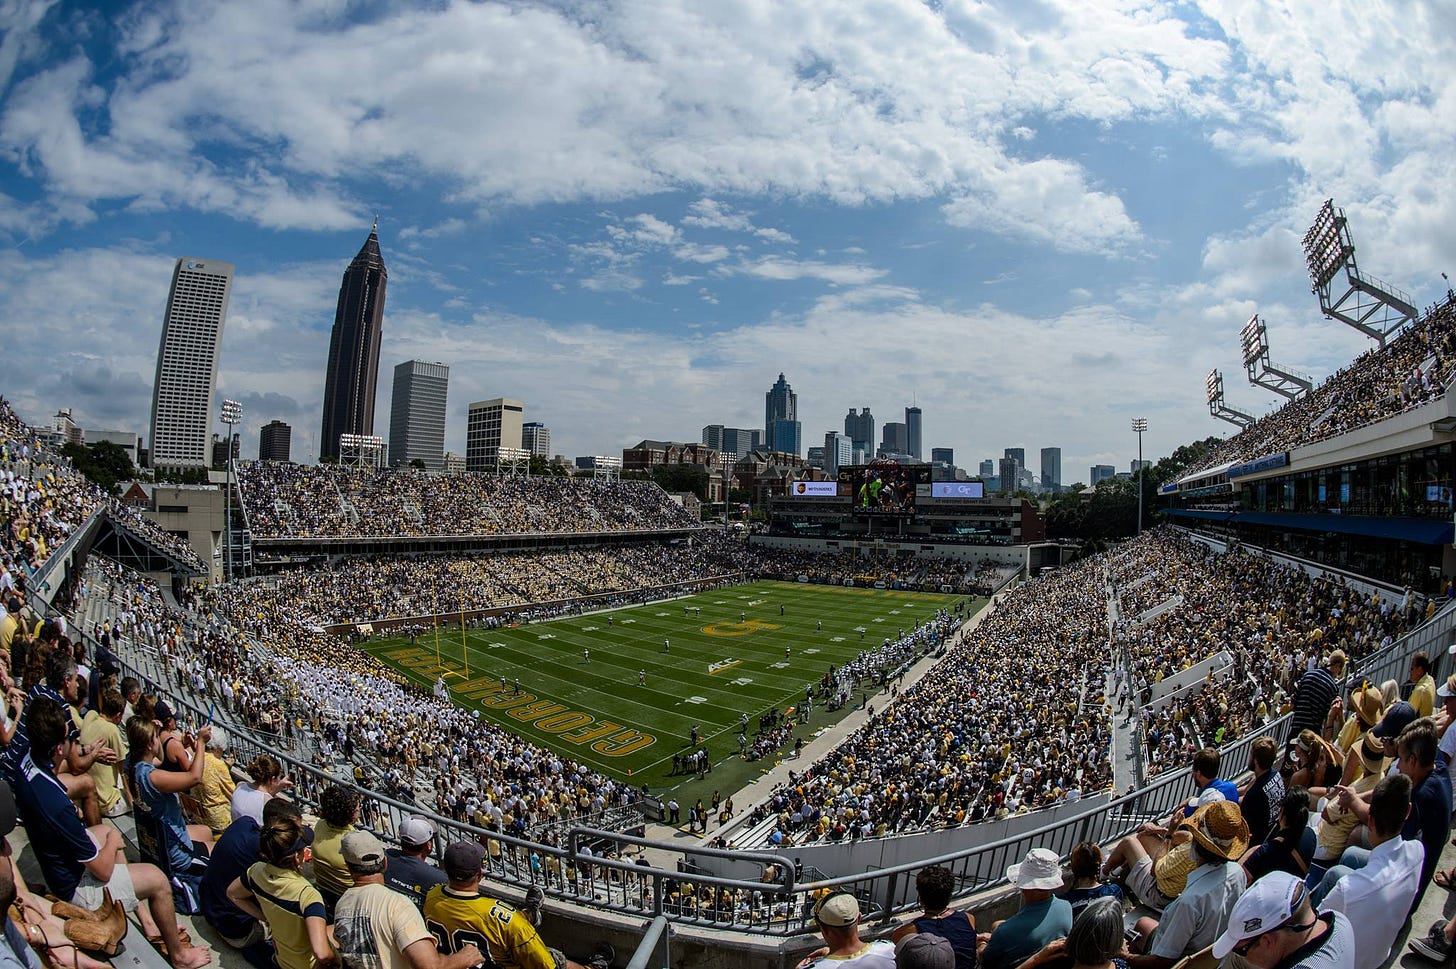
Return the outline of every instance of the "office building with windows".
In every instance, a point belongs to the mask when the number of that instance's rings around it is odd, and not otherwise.
[[[551,432],[549,427],[539,422],[530,422],[522,425],[521,447],[530,452],[532,456],[551,458]]]
[[[503,445],[508,447],[517,446],[522,439],[524,406],[521,401],[505,398],[497,398],[489,400],[471,403],[468,409],[465,461],[467,471],[486,471],[496,469],[499,448]]]
[[[213,405],[219,361],[218,354],[229,302],[234,266],[221,262],[184,258],[176,260],[164,318],[157,361],[151,419],[151,467],[205,469],[210,466]]]
[[[429,470],[443,470],[449,367],[443,363],[412,360],[397,365],[394,370],[391,404],[389,447],[389,465],[395,467],[405,467],[418,459]]]
[[[320,459],[337,458],[340,452],[340,438],[342,434],[373,435],[375,399],[387,279],[387,272],[380,249],[376,221],[365,243],[343,274],[331,336],[324,391],[322,426],[319,447]]]
[[[1040,455],[1041,463],[1041,483],[1043,491],[1051,493],[1056,493],[1060,490],[1062,482],[1061,461],[1061,449],[1057,447],[1046,447],[1041,449]]]
[[[276,419],[261,427],[259,437],[259,461],[286,463],[290,462],[291,442],[291,425]]]

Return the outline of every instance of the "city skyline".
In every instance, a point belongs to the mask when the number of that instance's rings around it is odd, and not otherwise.
[[[86,425],[147,431],[157,316],[176,256],[200,251],[238,266],[216,391],[244,404],[244,454],[268,419],[290,422],[299,460],[318,455],[329,323],[337,295],[339,262],[377,213],[391,259],[387,359],[445,360],[460,377],[447,414],[447,448],[462,451],[467,402],[502,394],[529,401],[561,454],[607,453],[648,436],[692,440],[701,425],[757,426],[756,396],[779,369],[793,377],[805,445],[841,424],[845,407],[870,402],[887,418],[911,401],[925,406],[922,444],[983,456],[1001,453],[997,439],[1059,442],[1065,467],[1126,466],[1136,450],[1127,419],[1148,414],[1147,455],[1229,429],[1208,417],[1202,394],[1207,371],[1239,372],[1238,330],[1255,311],[1266,321],[1274,358],[1320,379],[1356,358],[1370,343],[1317,313],[1298,242],[1326,197],[1346,209],[1363,268],[1427,305],[1447,289],[1439,275],[1456,245],[1456,200],[1437,190],[1456,174],[1455,137],[1440,113],[1456,85],[1436,3],[1368,4],[1339,20],[1338,57],[1321,44],[1330,9],[1304,0],[1250,11],[1184,4],[1137,11],[1059,0],[1041,6],[879,3],[874,14],[787,0],[770,8],[628,1],[597,10],[545,3],[367,7],[324,18],[292,5],[119,4],[108,18],[43,0],[0,10],[9,55],[0,64],[0,313],[15,351],[48,364],[8,378],[4,395],[32,421],[69,405]],[[1231,378],[1229,405],[1261,415],[1279,399]],[[704,69],[702,37],[716,38],[711,69]]]

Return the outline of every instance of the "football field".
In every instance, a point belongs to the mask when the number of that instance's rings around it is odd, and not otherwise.
[[[904,591],[848,588],[779,582],[757,582],[677,599],[513,627],[461,630],[459,625],[428,629],[412,645],[408,639],[370,641],[361,648],[429,688],[443,678],[456,704],[548,748],[613,776],[656,787],[668,784],[673,755],[687,751],[694,726],[716,762],[736,753],[740,719],[746,713],[752,738],[760,715],[775,707],[782,711],[802,702],[807,684],[816,684],[828,670],[913,628],[940,608],[953,608],[963,597]],[[826,716],[816,703],[811,730],[838,719],[845,711]],[[985,601],[967,602],[967,617]]]

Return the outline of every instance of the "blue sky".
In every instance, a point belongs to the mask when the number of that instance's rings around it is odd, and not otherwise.
[[[924,446],[951,446],[964,467],[1013,447],[1061,446],[1065,480],[1085,479],[1090,463],[1127,467],[1137,448],[1129,418],[1149,417],[1148,454],[1227,428],[1206,416],[1204,374],[1222,368],[1231,405],[1262,414],[1276,399],[1243,380],[1237,331],[1253,311],[1266,317],[1275,362],[1323,377],[1365,349],[1364,338],[1318,315],[1298,242],[1325,197],[1347,209],[1361,267],[1432,303],[1456,263],[1456,40],[1435,3],[879,2],[348,3],[341,0],[102,4],[0,1],[0,335],[31,364],[6,367],[0,391],[36,422],[69,405],[83,426],[145,430],[171,261],[186,254],[237,265],[218,388],[245,403],[245,454],[254,454],[258,426],[276,417],[293,424],[296,459],[315,455],[329,332],[340,275],[378,215],[389,280],[375,431],[387,431],[391,367],[413,357],[451,364],[449,447],[461,450],[469,401],[513,395],[552,429],[554,452],[607,453],[646,437],[695,440],[704,423],[755,426],[779,370],[797,391],[806,445],[839,428],[851,405],[893,421],[913,399],[924,409]]]

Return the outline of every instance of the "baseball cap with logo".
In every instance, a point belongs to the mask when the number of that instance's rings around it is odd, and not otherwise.
[[[1418,718],[1414,707],[1407,701],[1402,700],[1391,705],[1386,711],[1380,722],[1372,729],[1374,736],[1381,739],[1395,738],[1411,723]]]
[[[1265,875],[1253,883],[1240,897],[1231,911],[1226,930],[1212,944],[1212,956],[1221,961],[1240,944],[1287,925],[1306,897],[1302,880],[1288,873],[1276,871]]]

